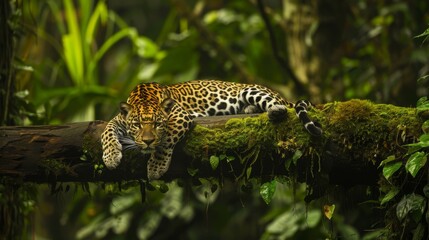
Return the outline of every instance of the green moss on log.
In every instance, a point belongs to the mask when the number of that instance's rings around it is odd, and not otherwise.
[[[325,106],[325,114],[323,124],[330,140],[334,141],[343,147],[343,151],[353,151],[354,159],[366,159],[370,161],[374,164],[383,158],[393,154],[398,155],[403,154],[403,148],[397,147],[413,141],[420,135],[420,127],[422,123],[415,113],[415,109],[401,107],[385,104],[375,104],[366,100],[351,100],[346,102],[332,104]]]
[[[194,158],[206,159],[210,154],[223,153],[232,150],[238,152],[241,150],[245,151],[250,149],[256,145],[267,145],[272,144],[275,136],[275,129],[268,119],[265,113],[256,117],[241,118],[243,119],[234,118],[227,121],[223,127],[209,128],[198,125],[191,131],[186,141],[185,152]]]
[[[266,113],[260,115],[255,117],[239,118],[233,118],[229,120],[222,126],[213,128],[209,128],[198,125],[190,132],[187,138],[184,150],[189,155],[195,159],[207,160],[209,156],[224,154],[229,152],[233,152],[239,155],[242,153],[247,156],[238,156],[243,159],[247,159],[249,151],[261,151],[278,154],[280,150],[283,156],[286,153],[292,153],[299,149],[304,149],[308,146],[311,136],[307,133],[302,124],[297,117],[293,109],[289,109],[287,120],[277,124],[270,122]],[[246,161],[242,161],[244,165]]]
[[[362,161],[364,159],[372,164],[377,164],[386,157],[393,154],[398,155],[404,154],[404,149],[399,146],[412,142],[420,135],[422,121],[417,117],[413,108],[407,108],[384,104],[375,104],[366,100],[349,100],[351,101],[326,104],[321,108],[309,111],[310,117],[321,124],[324,132],[322,137],[314,137],[308,134],[295,114],[293,108],[288,111],[288,119],[278,124],[274,124],[269,121],[266,114],[255,117],[230,119],[223,127],[208,128],[197,125],[190,133],[186,141],[185,152],[196,159],[207,159],[207,156],[221,154],[233,150],[238,153],[249,149],[255,146],[263,146],[265,150],[272,150],[286,154],[292,153],[298,150],[303,151],[304,155],[317,154],[323,157],[326,152],[326,144],[334,143],[340,152],[336,154],[348,160]]]

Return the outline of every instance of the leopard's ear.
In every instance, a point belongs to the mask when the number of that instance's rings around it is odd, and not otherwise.
[[[168,116],[172,109],[176,103],[172,98],[165,98],[161,103],[161,109],[165,116]]]
[[[132,105],[129,104],[125,102],[121,102],[120,105],[120,112],[123,116],[124,117],[126,118],[132,110]]]

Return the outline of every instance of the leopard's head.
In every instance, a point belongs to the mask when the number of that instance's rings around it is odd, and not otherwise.
[[[170,98],[166,98],[157,104],[143,103],[135,104],[135,105],[124,102],[120,104],[120,111],[125,121],[127,133],[127,137],[131,139],[135,147],[137,146],[142,152],[146,154],[154,152],[156,147],[161,144],[167,132],[168,118],[175,101]]]

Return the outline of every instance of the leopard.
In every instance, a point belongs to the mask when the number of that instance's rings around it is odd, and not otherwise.
[[[120,102],[119,113],[108,122],[101,136],[103,162],[108,169],[116,169],[122,161],[122,152],[131,148],[137,148],[144,154],[150,156],[147,162],[147,180],[155,180],[161,178],[169,169],[174,149],[177,143],[182,140],[193,125],[193,120],[198,117],[203,117],[221,115],[247,114],[267,112],[268,119],[273,122],[278,122],[287,117],[287,108],[294,108],[297,115],[304,127],[311,135],[318,136],[322,135],[321,125],[311,120],[308,116],[307,111],[312,105],[308,100],[300,100],[294,104],[286,100],[276,91],[262,85],[231,82],[216,80],[195,80],[171,85],[162,85],[158,83],[140,83],[131,92],[126,102]]]

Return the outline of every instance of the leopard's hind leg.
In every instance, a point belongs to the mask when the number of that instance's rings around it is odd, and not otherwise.
[[[267,112],[270,120],[274,122],[278,122],[287,118],[287,107],[293,107],[293,104],[286,101],[280,96],[280,94],[270,89],[263,86],[257,85],[249,85],[241,90],[239,97],[240,101],[244,106],[243,112],[247,114],[252,113],[256,113]]]
[[[262,86],[256,85],[252,85],[244,88],[240,93],[240,100],[244,105],[244,113],[252,113],[267,112],[269,119],[273,122],[278,122],[283,120],[287,118],[287,108],[295,108],[296,113],[298,117],[301,121],[306,129],[309,133],[315,136],[320,136],[322,133],[322,129],[318,123],[314,122],[309,118],[307,114],[307,110],[311,107],[311,102],[304,100],[300,100],[295,104],[285,101],[280,95],[280,94],[268,88]]]

